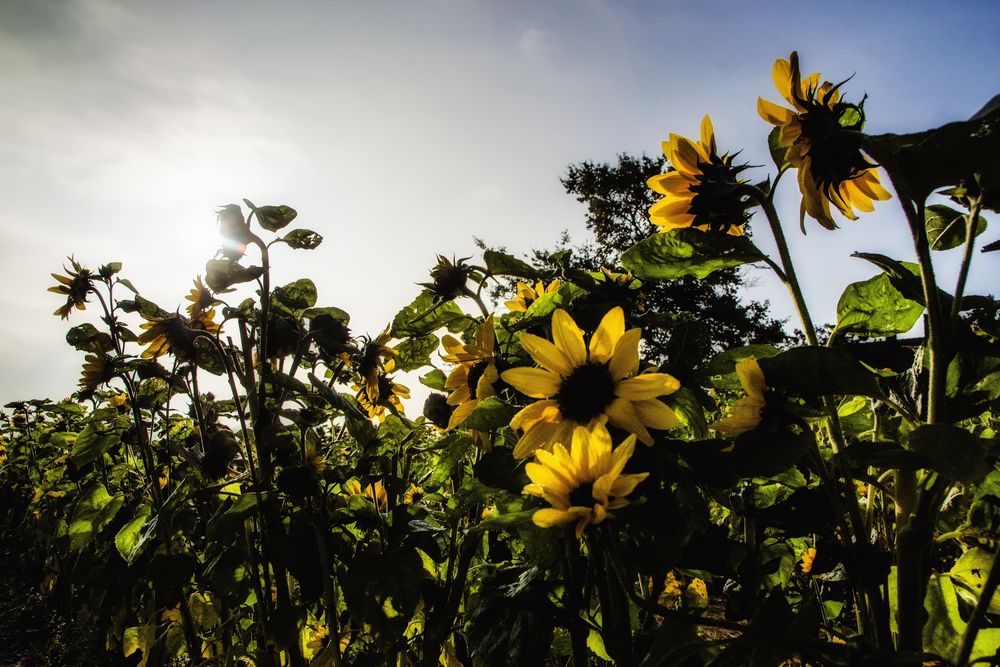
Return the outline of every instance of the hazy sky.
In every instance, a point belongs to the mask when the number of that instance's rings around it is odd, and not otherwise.
[[[45,291],[69,253],[90,267],[118,259],[139,291],[168,309],[176,308],[214,250],[214,209],[246,197],[259,204],[286,203],[299,210],[298,224],[323,234],[326,242],[313,252],[276,251],[277,283],[308,275],[318,284],[321,304],[351,311],[354,331],[377,333],[417,292],[437,254],[472,255],[474,235],[514,251],[552,246],[564,228],[583,241],[583,207],[564,193],[558,179],[570,162],[613,160],[618,152],[655,153],[669,131],[695,137],[702,114],[711,113],[721,150],[740,150],[750,163],[765,165],[768,125],[755,114],[756,96],[778,99],[769,75],[773,61],[797,48],[805,68],[836,82],[856,73],[845,91],[855,101],[866,91],[870,133],[916,131],[970,116],[1000,90],[1000,7],[994,2],[710,2],[546,1],[272,2],[224,1],[0,0],[0,127],[0,220],[6,241],[0,247],[0,346],[0,401],[37,397],[61,398],[74,390],[83,356],[64,344],[65,329],[93,315],[74,313],[68,325],[52,315],[60,300]],[[882,251],[909,260],[913,251],[898,240],[905,227],[894,203],[832,234],[813,223],[805,239],[797,231],[798,193],[790,177],[779,194],[815,319],[831,322],[843,284],[875,275],[851,250]],[[770,298],[777,316],[791,314],[788,298],[761,269],[750,269],[754,298]],[[995,291],[999,257],[977,255],[971,290]],[[755,238],[766,250],[770,247],[762,230]]]

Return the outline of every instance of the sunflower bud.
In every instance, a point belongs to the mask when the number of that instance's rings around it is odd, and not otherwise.
[[[438,264],[430,271],[431,283],[418,283],[434,295],[437,302],[453,300],[467,292],[466,284],[474,268],[468,266],[464,263],[468,258],[448,260],[445,256],[438,255]]]
[[[444,429],[448,428],[449,421],[454,410],[454,406],[448,404],[447,397],[442,394],[436,393],[431,393],[425,401],[423,408],[423,415],[433,424],[439,428]]]

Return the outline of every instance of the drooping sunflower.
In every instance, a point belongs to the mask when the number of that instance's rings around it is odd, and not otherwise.
[[[199,312],[197,317],[190,319],[177,313],[162,317],[143,316],[147,321],[139,326],[145,331],[137,337],[140,345],[148,345],[141,355],[144,358],[157,358],[170,352],[180,361],[193,360],[198,352],[195,342],[200,332],[216,335],[221,331],[221,326],[213,321],[214,309]]]
[[[543,498],[553,507],[536,510],[532,518],[536,526],[545,527],[575,523],[576,537],[580,538],[588,524],[600,524],[615,510],[628,505],[626,498],[649,473],[622,474],[626,463],[634,452],[636,438],[633,434],[613,450],[610,435],[601,420],[591,429],[578,426],[573,429],[570,450],[557,443],[551,451],[537,450],[537,461],[528,463],[524,470],[532,482],[524,487],[523,492]]]
[[[856,220],[855,208],[863,212],[874,211],[874,201],[888,200],[892,196],[882,187],[876,168],[861,152],[862,130],[865,121],[864,98],[858,105],[842,101],[840,87],[844,82],[835,85],[826,81],[820,84],[820,73],[814,73],[802,79],[797,53],[793,51],[789,60],[777,59],[773,67],[772,75],[777,90],[793,108],[788,109],[758,97],[758,112],[764,120],[780,128],[779,142],[787,148],[786,158],[793,167],[798,169],[798,181],[802,195],[801,214],[802,222],[807,214],[828,229],[838,228],[829,210],[831,202],[847,219]]]
[[[765,399],[766,383],[762,370],[755,358],[749,357],[736,363],[736,374],[746,394],[735,402],[732,412],[726,417],[710,425],[711,428],[720,432],[727,438],[734,438],[743,433],[754,429],[760,424],[762,413],[766,405]]]
[[[79,310],[85,310],[88,293],[93,290],[92,273],[72,257],[68,257],[71,268],[63,267],[68,275],[50,274],[59,284],[49,288],[47,291],[66,296],[66,303],[55,310],[53,314],[59,316],[63,319],[68,319],[70,313],[74,307]]]
[[[113,359],[107,354],[100,351],[86,355],[81,377],[78,383],[82,392],[92,392],[102,385],[109,382],[115,377],[116,371]]]
[[[525,407],[512,418],[511,427],[525,431],[513,451],[516,458],[524,458],[540,448],[551,449],[555,443],[568,443],[575,425],[591,427],[604,415],[611,424],[637,435],[644,444],[651,445],[654,441],[647,428],[669,429],[678,423],[672,410],[656,398],[674,392],[681,386],[677,379],[665,373],[638,373],[641,330],[636,327],[625,332],[624,313],[618,306],[606,313],[586,346],[582,331],[566,311],[558,309],[553,313],[551,324],[553,342],[531,334],[522,334],[521,345],[541,368],[515,368],[505,371],[501,376],[504,381],[529,397],[542,399]]]
[[[200,318],[204,312],[214,309],[215,305],[222,303],[220,300],[216,299],[213,293],[203,282],[200,275],[194,281],[194,286],[185,299],[191,302],[186,309],[191,319],[196,320]]]
[[[440,356],[445,362],[459,364],[451,371],[444,386],[451,390],[447,400],[448,404],[456,407],[449,417],[448,428],[454,428],[464,422],[482,400],[495,395],[494,383],[500,378],[495,364],[494,351],[495,337],[492,314],[484,320],[477,330],[475,342],[467,345],[449,335],[442,337],[442,344],[447,353]]]
[[[471,294],[467,286],[467,282],[472,274],[474,268],[465,264],[466,258],[448,260],[445,256],[437,255],[438,263],[430,270],[431,283],[417,283],[424,287],[434,295],[436,304],[455,299],[463,295],[467,296]]]
[[[745,181],[737,177],[747,166],[734,164],[735,155],[718,155],[713,126],[707,114],[702,120],[700,140],[696,142],[672,133],[662,144],[663,152],[673,169],[647,179],[647,186],[664,197],[649,209],[650,221],[661,228],[659,232],[667,232],[678,228],[691,227],[698,229],[725,232],[731,235],[741,235],[753,203],[740,187]]]
[[[371,418],[377,418],[380,422],[386,420],[386,409],[403,414],[403,407],[400,399],[410,399],[410,391],[408,387],[394,382],[393,378],[383,373],[377,377],[375,395],[370,394],[367,383],[355,387],[358,401]],[[386,365],[386,371],[390,373],[394,366],[394,360],[390,360]]]
[[[556,292],[560,289],[561,284],[559,280],[555,279],[546,286],[541,280],[537,281],[534,287],[526,283],[518,282],[516,286],[516,295],[515,299],[506,301],[505,304],[510,312],[521,313],[525,312],[534,301],[548,294]]]
[[[386,344],[392,339],[389,326],[384,331],[375,338],[362,337],[363,344],[360,351],[356,357],[355,368],[361,378],[366,397],[372,401],[377,401],[379,397],[379,390],[380,376],[387,372],[386,364],[398,354]]]

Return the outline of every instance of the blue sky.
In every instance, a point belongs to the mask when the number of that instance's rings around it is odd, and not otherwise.
[[[6,92],[0,118],[6,136],[0,148],[0,216],[7,239],[0,249],[0,345],[0,401],[45,396],[58,399],[74,390],[82,355],[64,344],[65,329],[91,316],[74,313],[68,326],[52,315],[59,298],[45,292],[68,253],[90,266],[117,259],[140,292],[169,309],[176,307],[214,250],[214,209],[247,196],[257,203],[286,203],[300,210],[299,224],[324,234],[326,242],[310,254],[277,253],[277,282],[308,276],[318,284],[321,303],[351,311],[356,333],[376,333],[418,290],[437,254],[472,255],[474,235],[514,251],[553,245],[563,229],[584,241],[583,208],[563,192],[558,179],[570,162],[613,160],[618,152],[656,153],[669,132],[695,137],[702,114],[711,113],[721,149],[742,153],[753,164],[768,165],[765,142],[769,126],[755,114],[756,96],[778,99],[769,75],[773,61],[797,48],[804,68],[836,81],[856,74],[845,90],[851,100],[866,93],[870,133],[917,131],[970,116],[1000,90],[999,10],[994,2],[711,2],[701,3],[582,0],[578,2],[132,2],[105,0],[8,0],[0,5],[0,83]],[[845,284],[874,274],[851,250],[882,252],[910,259],[902,218],[893,202],[834,233],[813,224],[804,238],[797,232],[798,192],[789,178],[777,198],[801,265],[801,277],[818,321],[833,321],[837,297]],[[769,298],[777,316],[791,315],[788,298],[761,269],[748,269],[753,298]],[[970,289],[994,290],[997,257],[977,256]],[[941,258],[943,276],[954,270],[954,252]],[[767,250],[766,233],[754,238]]]

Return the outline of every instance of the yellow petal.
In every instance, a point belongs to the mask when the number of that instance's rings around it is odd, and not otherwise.
[[[563,471],[553,466],[532,462],[525,465],[525,472],[531,481],[549,492],[563,495],[567,494],[578,485],[577,481]],[[546,454],[545,450],[538,450],[538,454]]]
[[[689,193],[689,189],[693,181],[676,171],[672,171],[667,173],[651,177],[647,181],[647,186],[654,191],[664,195],[677,195]]]
[[[611,360],[617,341],[624,335],[624,315],[621,307],[616,306],[605,314],[590,340],[589,348],[591,361],[602,363]]]
[[[538,422],[524,433],[515,447],[513,454],[515,459],[521,459],[526,458],[540,448],[553,445],[553,436],[558,430],[558,424],[550,422]]]
[[[553,400],[544,400],[530,404],[515,414],[510,423],[510,428],[528,430],[535,424],[540,421],[553,421],[559,418],[559,414],[558,404]]]
[[[640,419],[647,427],[663,430],[674,428],[678,422],[677,416],[671,408],[660,401],[655,399],[635,401],[633,404]]]
[[[641,336],[641,329],[635,327],[625,332],[617,341],[609,365],[610,374],[614,380],[618,381],[634,373],[638,368],[640,362],[638,349]]]
[[[784,126],[790,122],[795,115],[791,110],[780,106],[762,98],[758,97],[757,108],[759,114],[765,121],[778,126]]]
[[[653,445],[653,439],[641,421],[631,402],[622,398],[617,398],[607,408],[606,413],[611,423],[627,431],[636,435],[645,445]]]
[[[464,422],[477,406],[479,402],[478,400],[468,400],[458,405],[458,406],[451,414],[448,425],[448,429],[454,428]]]
[[[680,386],[679,381],[671,375],[663,373],[645,373],[618,382],[615,392],[619,397],[635,401],[654,398],[675,392]]]
[[[539,368],[528,368],[520,367],[507,370],[501,376],[504,381],[522,393],[533,398],[548,398],[555,395],[559,391],[561,380],[560,376],[548,370]]]
[[[552,322],[552,331],[554,343],[566,356],[573,368],[583,365],[587,359],[587,353],[583,338],[583,333],[569,314],[564,309],[558,309],[553,313]]]
[[[570,374],[574,367],[565,353],[550,341],[532,334],[524,333],[521,338],[521,345],[536,363],[547,369],[564,377]]]
[[[709,160],[711,155],[716,153],[717,151],[714,134],[714,129],[712,123],[708,114],[706,114],[702,121],[700,131],[702,144],[706,149],[709,154]]]
[[[766,383],[762,370],[754,357],[749,357],[736,363],[736,374],[742,386],[748,395],[754,396],[763,399]]]
[[[569,523],[576,521],[578,517],[577,513],[572,513],[568,511],[551,508],[544,508],[535,512],[532,517],[533,523],[539,527],[546,528]]]

